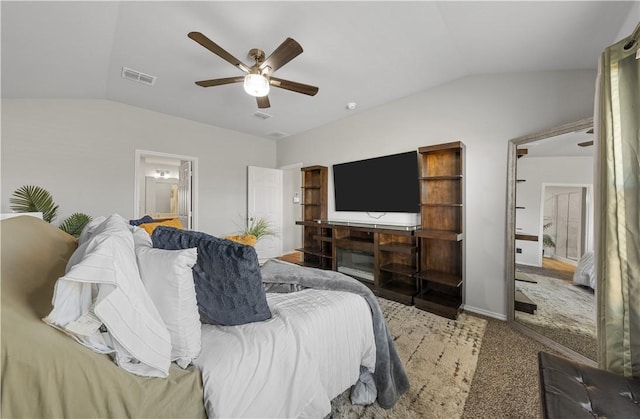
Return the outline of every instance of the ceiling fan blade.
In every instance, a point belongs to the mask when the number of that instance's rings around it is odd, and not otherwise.
[[[264,96],[262,97],[256,97],[258,108],[269,108],[270,106],[270,102],[268,96]]]
[[[278,46],[274,52],[261,63],[259,68],[264,71],[269,66],[268,74],[271,74],[284,65],[303,52],[301,45],[292,38],[287,38],[283,43]]]
[[[586,147],[591,146],[595,143],[594,142],[592,139],[591,141],[587,141],[576,144],[580,147]]]
[[[313,96],[319,91],[318,87],[313,86],[304,84],[282,79],[271,77],[269,81],[272,86],[277,87],[296,92],[308,95]]]
[[[195,82],[198,86],[205,87],[210,87],[228,84],[240,82],[243,82],[245,76],[239,76],[235,77],[232,77],[215,79],[199,81]]]
[[[188,37],[195,41],[204,47],[233,65],[243,71],[247,73],[250,71],[250,68],[229,53],[221,47],[201,33],[199,32],[189,32]]]

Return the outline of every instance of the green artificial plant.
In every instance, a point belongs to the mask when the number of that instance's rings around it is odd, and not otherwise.
[[[555,248],[555,243],[550,234],[544,233],[543,236],[543,246],[546,247]],[[548,223],[543,225],[543,231],[547,230],[547,229],[554,223],[550,222]]]
[[[251,235],[255,236],[257,241],[265,237],[272,236],[277,236],[278,232],[274,229],[271,223],[267,218],[263,217],[250,217],[247,223],[245,228],[239,234],[246,235]]]
[[[73,213],[60,224],[59,228],[69,234],[75,237],[79,237],[83,229],[92,219],[92,217],[86,214],[82,213]]]
[[[12,196],[10,199],[10,208],[16,212],[42,212],[44,220],[50,223],[55,219],[57,215],[58,205],[56,205],[51,194],[46,190],[38,186],[30,185],[24,185],[14,191]]]
[[[15,212],[21,213],[24,212],[42,212],[44,221],[51,223],[57,216],[58,205],[54,201],[52,195],[46,190],[38,186],[30,185],[24,185],[14,191],[10,200],[10,208]],[[79,237],[82,230],[91,220],[91,216],[81,213],[74,213],[60,223],[59,228],[63,231],[75,237]]]

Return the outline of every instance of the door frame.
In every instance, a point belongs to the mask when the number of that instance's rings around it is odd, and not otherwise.
[[[138,219],[142,216],[139,211],[141,198],[139,183],[144,174],[140,166],[141,158],[146,156],[155,157],[166,158],[184,161],[192,161],[192,186],[191,190],[192,210],[192,229],[197,231],[198,225],[198,158],[196,157],[169,153],[147,150],[135,149],[134,174],[134,219]]]
[[[283,184],[283,230],[287,229],[285,226],[288,222],[292,226],[290,230],[294,237],[288,239],[283,236],[283,253],[294,252],[296,248],[301,248],[303,235],[302,226],[296,224],[296,221],[302,221],[301,189],[300,189],[302,181],[301,168],[305,166],[300,162],[278,167],[283,173],[283,183],[289,175],[296,178],[294,190],[285,189]],[[292,244],[290,249],[285,249],[285,242]],[[298,202],[294,202],[295,194],[297,193]],[[284,215],[291,215],[291,218],[285,219]],[[288,191],[294,195],[287,195]]]

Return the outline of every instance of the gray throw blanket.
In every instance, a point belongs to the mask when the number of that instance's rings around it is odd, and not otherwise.
[[[309,288],[328,290],[346,291],[360,295],[365,299],[371,308],[376,349],[376,363],[374,375],[374,379],[377,391],[377,399],[380,406],[387,409],[393,407],[400,396],[409,390],[409,381],[401,361],[394,346],[393,340],[376,298],[369,288],[355,279],[338,272],[304,267],[277,260],[268,260],[261,269],[262,279],[267,292],[291,292]]]

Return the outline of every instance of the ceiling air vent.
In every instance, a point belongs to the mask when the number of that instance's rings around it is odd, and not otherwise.
[[[271,138],[276,139],[280,139],[288,136],[290,134],[280,131],[276,131],[266,134],[266,135]]]
[[[126,67],[122,67],[121,77],[133,81],[140,82],[140,83],[152,86],[156,82],[157,77],[146,74],[140,72]]]
[[[273,116],[260,111],[256,111],[256,112],[252,114],[255,117],[264,120],[268,119],[272,117]]]

